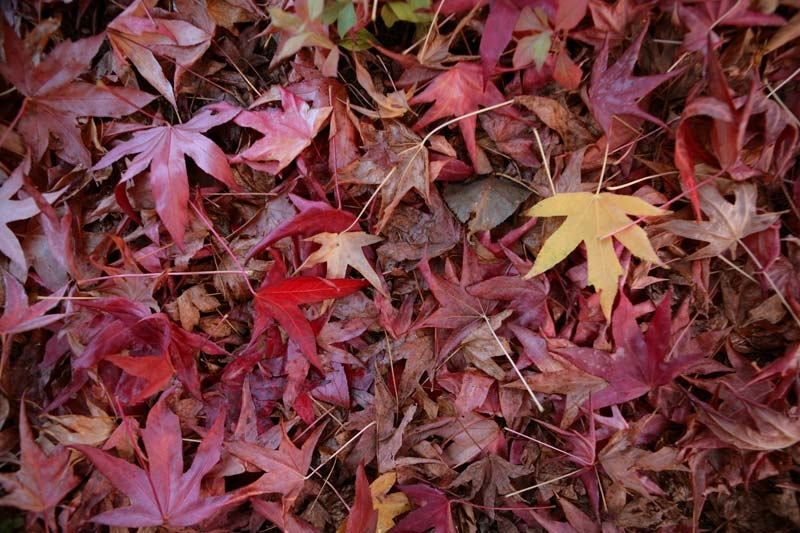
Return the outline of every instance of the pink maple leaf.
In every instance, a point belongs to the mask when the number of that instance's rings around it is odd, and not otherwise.
[[[213,104],[203,108],[188,122],[174,126],[169,124],[151,127],[135,132],[130,139],[119,144],[102,157],[90,170],[97,170],[108,166],[127,155],[137,154],[127,166],[117,190],[117,198],[125,200],[123,184],[150,167],[150,183],[155,201],[156,211],[176,243],[182,244],[188,217],[189,187],[185,156],[190,156],[202,170],[235,191],[241,189],[235,181],[226,156],[220,147],[201,133],[232,120],[240,111],[237,107],[225,104]]]
[[[218,418],[199,446],[189,471],[184,472],[182,437],[179,419],[166,405],[166,392],[148,413],[146,427],[140,432],[148,455],[146,468],[142,468],[90,446],[75,445],[115,487],[126,494],[131,500],[130,506],[109,510],[95,516],[92,520],[105,525],[120,527],[149,527],[160,526],[183,527],[194,525],[210,517],[232,499],[232,494],[205,497],[201,493],[201,480],[219,462],[223,433],[223,415]]]
[[[313,109],[304,101],[286,89],[280,87],[282,110],[271,108],[261,111],[243,111],[234,121],[241,126],[251,128],[260,132],[264,135],[249,147],[232,158],[233,163],[245,163],[256,169],[276,174],[290,164],[303,150],[308,147],[327,120],[333,107],[322,107]]]

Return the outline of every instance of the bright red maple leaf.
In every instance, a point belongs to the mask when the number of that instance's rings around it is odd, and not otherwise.
[[[55,514],[54,509],[69,492],[79,485],[81,480],[74,474],[70,462],[70,451],[59,444],[48,456],[34,440],[27,416],[25,399],[23,398],[20,404],[19,434],[20,438],[20,470],[12,474],[4,473],[0,475],[0,482],[7,494],[0,498],[0,506],[12,506],[39,514],[43,514],[48,527],[56,528]]]
[[[184,473],[182,436],[179,418],[166,405],[168,393],[164,393],[148,414],[146,427],[140,431],[148,455],[146,467],[142,468],[90,446],[78,445],[72,446],[83,453],[112,484],[131,499],[131,505],[103,512],[91,519],[101,524],[119,527],[153,527],[157,526],[180,527],[192,526],[212,516],[234,496],[230,493],[217,496],[204,496],[201,492],[201,480],[219,462],[224,426],[224,416],[219,416],[200,444],[190,468]]]
[[[189,121],[183,124],[154,126],[135,132],[130,139],[119,144],[103,156],[90,170],[105,168],[126,155],[137,154],[128,165],[117,188],[117,198],[127,202],[124,190],[125,183],[150,167],[149,180],[155,202],[155,209],[175,242],[182,245],[188,218],[189,185],[185,156],[189,156],[205,172],[235,191],[241,189],[234,178],[226,156],[220,147],[201,133],[233,119],[241,110],[228,104],[212,104],[203,108]]]
[[[640,108],[638,101],[664,82],[678,74],[681,70],[676,70],[662,74],[646,76],[633,76],[633,70],[637,62],[640,49],[648,29],[646,25],[630,46],[612,67],[608,67],[609,44],[605,41],[592,67],[591,80],[589,91],[589,108],[606,133],[609,133],[614,116],[630,115],[653,122],[666,129],[664,122]]]
[[[422,128],[434,121],[446,117],[464,115],[477,110],[482,106],[488,107],[502,102],[506,99],[493,83],[485,79],[482,67],[478,63],[459,62],[453,67],[438,75],[423,92],[414,96],[409,103],[413,105],[428,102],[434,102],[430,109],[416,122],[415,129]],[[480,168],[475,132],[476,126],[476,115],[461,119],[458,123],[473,165],[476,169]]]
[[[340,233],[355,225],[356,218],[348,212],[340,209],[336,209],[326,202],[307,200],[290,193],[289,197],[299,212],[296,216],[281,223],[261,239],[248,254],[247,260],[276,242],[286,237],[296,235],[305,238],[324,232]]]
[[[318,369],[322,369],[316,350],[316,335],[308,321],[299,307],[302,304],[312,303],[346,296],[368,285],[368,281],[351,279],[328,279],[316,277],[296,277],[284,279],[265,285],[257,291],[255,296],[256,324],[255,329],[261,332],[266,318],[272,318],[278,322],[292,340],[296,342],[305,357]]]
[[[90,116],[119,118],[132,113],[151,102],[154,96],[135,89],[115,87],[75,80],[90,66],[104,39],[102,34],[72,42],[64,41],[56,45],[43,61],[37,63],[32,52],[7,23],[5,17],[0,17],[0,36],[3,42],[4,61],[0,62],[0,74],[14,85],[25,98],[19,112],[18,129],[32,150],[33,159],[39,161],[53,138],[58,140],[55,149],[65,161],[87,167],[91,165],[91,157],[88,149],[81,138],[81,131],[77,123],[77,117]]]
[[[264,135],[230,160],[235,163],[245,163],[256,169],[276,174],[290,164],[304,149],[308,147],[326,122],[332,110],[332,106],[312,109],[309,105],[291,92],[279,86],[282,105],[282,110],[271,108],[261,111],[244,111],[236,117],[235,122],[241,126],[255,129]]]

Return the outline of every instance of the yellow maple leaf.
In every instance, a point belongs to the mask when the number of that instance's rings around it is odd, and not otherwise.
[[[375,479],[370,485],[371,494],[374,509],[378,510],[378,520],[376,533],[383,533],[391,529],[395,525],[394,520],[395,517],[411,509],[411,506],[407,496],[403,492],[388,493],[396,480],[396,472],[388,472]]]
[[[543,217],[566,216],[566,220],[544,243],[531,269],[524,278],[530,278],[548,270],[561,261],[583,241],[586,245],[588,269],[588,283],[600,291],[601,307],[606,318],[610,318],[619,278],[625,273],[614,250],[612,238],[617,240],[639,258],[657,264],[661,262],[652,247],[644,230],[633,223],[627,215],[640,216],[659,216],[669,213],[636,197],[609,193],[573,192],[557,194],[538,203],[526,211],[526,215]]]
[[[305,240],[318,243],[322,246],[305,260],[305,266],[312,266],[323,262],[327,264],[326,277],[332,279],[345,277],[347,266],[351,266],[357,271],[362,274],[367,281],[381,293],[385,294],[381,284],[381,279],[367,260],[361,248],[384,240],[379,237],[359,231],[355,232],[332,233],[326,232],[320,233]]]

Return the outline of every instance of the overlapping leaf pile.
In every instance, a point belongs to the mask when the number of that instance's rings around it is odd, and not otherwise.
[[[706,529],[785,531],[800,529],[800,140],[800,17],[797,2],[580,0],[428,1],[305,0],[258,3],[247,0],[128,0],[120,2],[10,2],[0,15],[0,155],[0,302],[0,433],[2,530],[101,531],[104,527],[252,531],[566,531]]]

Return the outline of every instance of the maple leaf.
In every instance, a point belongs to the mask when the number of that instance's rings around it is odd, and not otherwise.
[[[230,160],[235,163],[245,163],[256,169],[276,174],[290,164],[304,149],[308,147],[326,122],[333,108],[328,106],[313,109],[304,101],[283,87],[279,87],[282,105],[282,110],[272,108],[262,111],[243,111],[234,119],[238,125],[258,130],[264,136]]]
[[[746,236],[765,230],[778,219],[779,213],[756,214],[757,189],[752,183],[740,183],[732,185],[735,198],[734,203],[729,203],[712,183],[699,190],[700,205],[703,212],[708,216],[709,220],[705,221],[671,220],[659,225],[674,234],[689,238],[708,242],[708,245],[690,255],[687,259],[692,260],[719,256],[735,247]]]
[[[126,155],[137,154],[128,165],[118,185],[117,198],[124,197],[124,184],[150,167],[149,179],[155,201],[155,209],[175,242],[182,245],[188,218],[189,187],[185,156],[189,156],[204,171],[233,190],[241,189],[234,179],[226,156],[221,148],[201,133],[231,120],[241,111],[237,107],[225,104],[213,104],[203,108],[187,123],[176,125],[153,126],[134,133],[130,139],[119,144],[107,153],[90,170],[105,168]]]
[[[726,400],[717,409],[689,394],[692,401],[698,408],[698,418],[718,439],[739,450],[772,451],[790,447],[800,442],[800,425],[795,414],[781,412],[766,405],[757,402],[743,393],[747,391],[738,391],[726,384],[735,397],[736,402]]]
[[[592,404],[596,409],[624,403],[671,383],[691,365],[705,357],[704,351],[691,345],[673,346],[671,342],[671,318],[670,314],[671,296],[669,291],[656,308],[652,319],[649,323],[647,333],[643,334],[635,319],[633,305],[622,293],[612,319],[613,336],[616,350],[611,354],[593,348],[573,347],[559,347],[551,350],[563,357],[583,371],[606,381],[609,385],[591,395]],[[680,356],[669,356],[673,352],[679,352]]]
[[[474,499],[480,492],[483,505],[489,510],[489,517],[494,518],[492,510],[495,506],[497,496],[511,493],[517,490],[511,483],[511,479],[525,476],[531,473],[532,469],[523,465],[514,465],[497,455],[489,454],[487,456],[471,464],[450,484],[450,488],[466,485],[471,485],[468,495],[468,499]]]
[[[311,254],[303,264],[308,267],[324,262],[327,264],[326,278],[345,278],[347,266],[351,266],[360,273],[377,290],[385,295],[386,293],[381,283],[381,278],[375,271],[364,255],[363,247],[382,241],[381,237],[368,234],[362,231],[354,232],[331,233],[327,232],[320,233],[307,239],[321,245],[320,249]]]
[[[261,329],[259,322],[266,318],[272,318],[280,324],[291,339],[295,341],[308,361],[318,368],[322,368],[317,355],[315,334],[299,307],[300,304],[319,302],[330,299],[343,297],[368,285],[364,280],[342,279],[327,279],[316,277],[296,277],[281,280],[264,286],[257,291],[255,297],[255,306],[257,317],[256,331]]]
[[[440,118],[465,115],[478,110],[480,106],[488,107],[502,102],[506,99],[493,83],[485,79],[481,66],[475,63],[458,62],[455,66],[438,75],[423,92],[414,96],[409,103],[413,105],[428,102],[434,102],[425,114],[417,122],[413,128],[420,129]],[[476,123],[476,115],[460,119],[458,124],[474,167],[480,170],[484,165],[480,163],[475,135]]]
[[[392,529],[392,533],[417,533],[423,531],[429,531],[432,527],[435,533],[456,533],[451,511],[451,503],[443,493],[437,489],[423,484],[401,485],[400,488],[418,508],[412,511],[407,515]]]
[[[755,85],[751,85],[751,89],[743,103],[734,103],[721,65],[715,54],[710,54],[706,61],[706,79],[708,96],[698,96],[688,101],[682,113],[676,136],[674,157],[675,165],[679,169],[684,188],[689,194],[697,219],[700,219],[700,202],[697,188],[695,167],[698,162],[714,165],[728,172],[735,180],[742,180],[752,176],[756,172],[741,161],[741,151],[748,128],[749,116],[752,112],[755,98]],[[711,117],[710,136],[712,155],[699,139],[705,130],[699,117]]]
[[[59,299],[65,291],[66,287],[51,295],[51,298],[40,301],[32,305],[28,305],[28,297],[22,284],[14,277],[7,272],[3,271],[3,276],[5,287],[5,299],[3,313],[0,317],[0,335],[10,335],[42,328],[63,318],[66,314],[45,314],[60,303]]]
[[[359,83],[378,106],[377,111],[373,111],[369,109],[351,104],[352,108],[372,118],[388,119],[401,117],[410,110],[408,102],[408,95],[405,91],[397,90],[390,93],[385,93],[377,89],[372,79],[371,75],[358,59],[358,54],[354,54],[353,58],[357,79]]]
[[[663,82],[677,75],[680,70],[658,75],[632,77],[632,75],[643,40],[648,28],[645,26],[642,31],[612,67],[607,67],[609,48],[608,41],[605,42],[593,64],[589,92],[589,108],[606,133],[610,132],[614,116],[630,115],[651,121],[667,130],[667,126],[661,120],[644,111],[638,106],[637,101],[648,94]]]
[[[135,394],[130,399],[130,403],[138,403],[163,390],[173,378],[175,371],[166,353],[159,355],[132,356],[120,354],[113,354],[107,355],[103,358],[124,370],[127,374],[139,378],[146,383],[143,387],[136,387]]]
[[[268,8],[271,21],[271,32],[279,31],[281,35],[276,53],[269,67],[273,67],[281,61],[293,55],[302,48],[306,46],[320,47],[326,49],[335,50],[336,46],[328,37],[327,25],[323,24],[320,19],[323,13],[323,2],[312,0],[299,0],[294,2],[295,12],[291,13],[276,7]]]
[[[394,519],[399,515],[410,510],[410,503],[407,496],[401,492],[388,493],[392,487],[396,483],[396,472],[387,472],[375,479],[370,485],[370,490],[372,501],[372,506],[378,511],[378,518],[376,530],[377,533],[387,533],[395,524]]]
[[[8,494],[0,497],[0,506],[11,506],[33,512],[39,515],[43,514],[48,527],[57,529],[54,509],[68,493],[81,483],[81,479],[74,474],[70,462],[70,451],[59,444],[48,456],[34,440],[27,416],[25,399],[23,398],[20,405],[19,435],[20,439],[20,470],[12,474],[0,472],[0,484]]]
[[[200,9],[192,9],[192,2],[185,0],[178,0],[176,12],[184,15],[188,12],[196,15],[202,28],[196,26],[187,21],[170,18],[169,14],[156,8],[157,0],[136,0],[108,25],[107,33],[112,47],[119,57],[130,60],[137,68],[140,74],[170,102],[176,110],[175,90],[183,73],[203,55],[211,43],[214,24],[207,11]],[[167,80],[162,68],[154,55],[169,57],[176,65],[172,86]]]
[[[12,83],[25,98],[20,110],[18,130],[31,148],[33,159],[40,160],[51,141],[51,136],[59,141],[54,148],[65,161],[87,167],[91,165],[91,156],[81,137],[81,132],[76,119],[82,116],[91,116],[119,118],[132,113],[151,102],[155,96],[134,89],[114,87],[74,80],[90,66],[104,39],[103,34],[73,42],[64,41],[56,45],[50,53],[40,62],[35,61],[34,55],[25,44],[7,24],[5,17],[0,17],[0,36],[3,41],[4,61],[0,62],[0,75]]]
[[[571,33],[569,37],[589,43],[599,49],[607,40],[613,45],[619,44],[626,38],[629,28],[637,22],[646,18],[653,6],[652,2],[638,4],[633,0],[618,0],[612,4],[601,0],[589,0],[588,7],[591,14],[593,25],[580,31]]]
[[[285,427],[277,450],[266,448],[256,444],[239,441],[226,442],[225,447],[231,454],[264,472],[262,476],[250,485],[241,489],[243,494],[278,493],[282,495],[284,512],[288,510],[293,505],[304,485],[316,445],[325,427],[323,422],[306,440],[300,448],[294,445],[285,432]]]
[[[644,230],[631,222],[627,215],[659,217],[667,212],[636,197],[610,193],[573,192],[557,194],[541,201],[525,212],[529,216],[567,216],[566,220],[546,241],[536,258],[534,265],[525,277],[530,278],[547,271],[569,255],[581,242],[585,242],[588,267],[588,283],[601,292],[600,297],[601,307],[606,318],[610,320],[612,307],[617,293],[618,279],[625,273],[614,250],[612,236],[639,258],[657,264],[661,262],[652,247]]]
[[[85,455],[112,484],[131,499],[130,506],[103,512],[93,517],[93,521],[106,525],[120,527],[152,527],[156,526],[185,527],[194,525],[213,516],[219,509],[233,498],[232,493],[208,497],[201,495],[201,480],[219,461],[224,428],[224,416],[219,416],[198,447],[195,457],[189,470],[184,472],[182,437],[179,418],[167,406],[167,392],[165,392],[148,413],[146,427],[140,431],[148,456],[146,468],[141,468],[101,450],[85,445],[72,446]]]
[[[355,498],[346,522],[342,524],[337,533],[354,533],[377,532],[377,528],[379,515],[377,511],[373,506],[373,500],[370,485],[365,473],[363,462],[359,464],[356,472],[355,493]]]
[[[750,10],[751,4],[737,0],[713,0],[695,3],[675,2],[675,15],[689,30],[684,36],[680,50],[681,54],[685,52],[702,51],[704,55],[709,56],[708,44],[715,46],[720,42],[720,37],[714,30],[719,26],[734,26],[744,28],[749,28],[759,26],[782,26],[786,21],[778,15]]]
[[[427,204],[430,198],[430,183],[428,150],[421,144],[421,139],[400,122],[391,120],[383,121],[384,129],[378,130],[368,124],[362,124],[362,138],[367,150],[364,155],[343,168],[339,170],[339,182],[343,184],[381,185],[381,216],[375,227],[375,232],[380,233],[389,221],[391,216],[406,194],[413,189],[420,193]]]
[[[289,194],[289,198],[299,211],[297,215],[281,223],[261,239],[248,254],[246,258],[248,260],[269,246],[286,237],[297,235],[305,237],[309,237],[322,232],[343,232],[355,225],[356,219],[351,213],[340,209],[336,209],[326,202],[307,200],[293,194]]]

